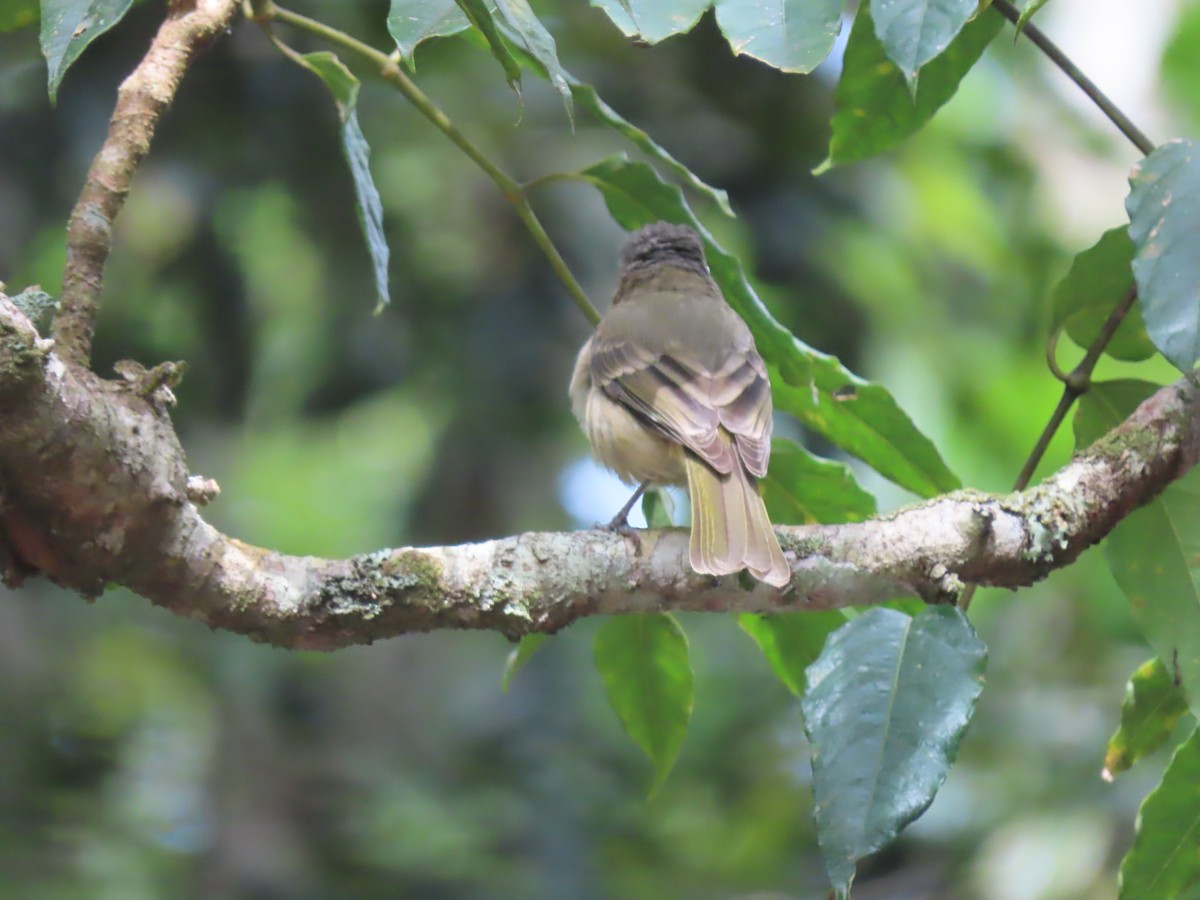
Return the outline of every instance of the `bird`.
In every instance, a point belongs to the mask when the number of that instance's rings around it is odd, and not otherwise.
[[[621,253],[619,281],[609,308],[579,352],[569,388],[572,409],[598,462],[638,489],[609,526],[622,528],[634,503],[649,486],[687,485],[692,512],[688,562],[696,572],[720,576],[744,570],[762,582],[781,588],[791,580],[791,570],[771,523],[757,483],[767,474],[771,444],[773,406],[768,373],[748,327],[727,302],[710,274],[699,235],[688,226],[659,222],[642,227],[629,237]]]

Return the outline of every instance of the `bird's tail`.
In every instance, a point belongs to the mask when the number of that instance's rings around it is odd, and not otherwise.
[[[692,522],[689,553],[691,566],[699,573],[723,575],[746,569],[757,579],[775,586],[782,586],[790,582],[791,570],[778,542],[756,483],[739,462],[730,474],[722,475],[688,452],[685,461],[692,514]]]

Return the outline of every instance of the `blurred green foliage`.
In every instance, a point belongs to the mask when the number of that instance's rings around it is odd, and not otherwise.
[[[824,896],[798,706],[733,618],[684,617],[695,670],[695,712],[671,778],[646,802],[646,764],[614,719],[591,661],[592,621],[549,640],[501,693],[506,642],[493,635],[435,633],[324,656],[277,651],[176,618],[118,591],[90,606],[38,583],[0,596],[0,897],[631,897]],[[189,360],[175,415],[193,469],[222,483],[211,519],[237,537],[294,552],[335,555],[406,543],[456,542],[569,525],[555,473],[585,453],[564,397],[571,361],[588,328],[496,189],[391,91],[366,78],[358,102],[392,251],[392,306],[376,319],[371,265],[358,228],[333,105],[315,79],[283,61],[257,29],[240,23],[195,62],[119,220],[96,346],[98,372],[120,358]],[[1029,119],[1071,116],[1028,55],[996,43],[932,124],[884,160],[809,174],[827,153],[830,71],[801,79],[731,55],[708,15],[694,32],[651,48],[628,43],[597,9],[550,0],[537,9],[554,34],[562,63],[710,183],[728,190],[742,224],[720,224],[717,238],[742,258],[773,313],[805,341],[888,386],[969,486],[1007,489],[1060,393],[1042,362],[1053,282],[1113,221],[1099,222],[1084,240],[1061,237],[1040,156],[1081,154],[1076,133],[1020,132]],[[862,866],[856,898],[1111,898],[1136,808],[1164,763],[1149,759],[1110,787],[1097,778],[1128,674],[1148,655],[1106,567],[1095,553],[1020,596],[981,594],[971,615],[990,652],[989,682],[956,765],[935,804],[890,851]],[[105,128],[115,91],[156,28],[161,5],[141,4],[76,62],[50,108],[35,27],[0,33],[0,281],[55,291],[63,262],[63,224]],[[570,131],[557,93],[531,78],[518,104],[486,51],[452,38],[416,50],[418,81],[469,135],[520,179],[587,165],[624,147],[619,136],[580,115]],[[591,297],[612,290],[620,231],[588,187],[564,183],[538,193],[536,208]],[[1199,120],[1195,9],[1187,9],[1166,53],[1163,80],[1186,122]],[[312,3],[301,8],[386,50],[385,3]],[[909,497],[860,471],[886,510]],[[1070,434],[1059,434],[1040,472],[1069,458]],[[1139,378],[1170,378],[1165,362],[1137,367]],[[1121,378],[1132,366],[1104,360],[1097,375]],[[1125,160],[1089,136],[1112,172]],[[780,431],[814,442],[791,422]]]

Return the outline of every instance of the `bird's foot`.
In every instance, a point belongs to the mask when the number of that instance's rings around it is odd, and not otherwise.
[[[611,520],[605,524],[598,523],[598,528],[604,530],[626,535],[630,534],[637,530],[628,523],[628,515],[625,511],[617,515]]]
[[[628,516],[636,502],[640,499],[651,483],[647,481],[641,484],[627,502],[607,525],[597,527],[618,533],[628,535],[635,531],[628,523]]]

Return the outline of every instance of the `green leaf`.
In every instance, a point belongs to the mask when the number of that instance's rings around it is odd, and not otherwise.
[[[1200,731],[1195,730],[1179,745],[1159,784],[1145,799],[1138,813],[1137,831],[1132,848],[1121,864],[1119,878],[1121,900],[1177,900],[1185,890],[1200,881]]]
[[[0,33],[6,33],[22,29],[37,22],[39,17],[39,0],[0,0]]]
[[[782,345],[759,339],[759,347],[767,346],[773,393],[775,408],[788,412],[894,482],[920,496],[928,497],[959,488],[959,481],[946,466],[931,441],[922,434],[885,388],[854,375],[834,357],[822,354],[791,336],[789,342]],[[729,298],[728,278],[717,277]],[[729,271],[729,259],[719,261],[724,272]],[[744,318],[750,318],[741,306],[733,303]],[[737,263],[736,275],[744,278]]]
[[[340,119],[345,120],[355,109],[360,82],[333,52],[321,51],[302,55],[303,64],[311,71],[320,77],[333,96],[336,103]]]
[[[630,230],[660,220],[690,225],[701,235],[711,271],[729,303],[748,324],[770,371],[775,409],[790,413],[895,482],[921,496],[932,496],[960,485],[928,439],[922,435],[885,389],[855,376],[836,359],[806,346],[774,319],[750,286],[739,260],[716,243],[691,210],[678,186],[664,182],[650,166],[620,156],[607,158],[575,174],[599,188],[616,222]]]
[[[571,78],[571,88],[574,99],[577,103],[631,142],[640,150],[664,166],[693,189],[718,205],[723,213],[733,219],[734,215],[726,191],[708,185],[657,143],[644,131],[630,123],[604,102],[592,86]]]
[[[693,704],[693,678],[686,636],[674,618],[664,612],[611,617],[600,626],[595,637],[594,652],[596,665],[604,683],[610,703],[628,734],[651,759],[655,772],[651,795],[663,784],[673,765],[685,736]]]
[[[767,475],[761,481],[763,496],[772,522],[778,525],[792,525],[862,521],[876,513],[875,497],[859,486],[847,464],[817,458],[796,442],[783,438],[775,438],[772,443],[772,452]]]
[[[1052,296],[1052,331],[1062,328],[1081,347],[1089,347],[1099,334],[1107,318],[1132,285],[1132,264],[1134,249],[1126,228],[1118,227],[1105,232],[1096,244],[1077,255],[1065,277],[1055,286]],[[1139,307],[1135,303],[1105,349],[1108,354],[1119,359],[1137,361],[1149,358],[1156,351],[1146,332]]]
[[[502,676],[502,689],[507,694],[513,678],[516,674],[528,661],[546,640],[550,636],[543,633],[532,633],[522,637],[515,648],[511,650],[507,656]]]
[[[1181,681],[1191,711],[1200,717],[1200,467],[1168,486],[1156,501],[1135,511],[1120,522],[1103,543],[1103,551],[1113,575],[1130,602],[1133,615],[1154,651]],[[1160,386],[1133,380],[1094,383],[1081,399],[1074,424],[1077,447],[1082,448],[1125,419],[1139,403]]]
[[[764,615],[745,613],[739,615],[739,626],[754,640],[776,676],[797,697],[803,696],[807,685],[806,670],[819,656],[829,634],[846,624],[846,614],[840,610],[818,610]]]
[[[820,657],[807,671],[809,687],[801,703],[812,747],[814,810],[819,842],[834,889],[848,891],[858,860],[882,848],[928,807],[949,770],[982,688],[987,651],[963,615],[955,607],[929,607],[914,618],[893,610],[873,607],[831,635]]]
[[[716,15],[717,23],[735,55],[745,54],[786,72],[808,73],[824,60],[829,53],[840,30],[842,0],[716,0]]]
[[[48,68],[48,90],[51,103],[56,102],[57,90],[67,70],[90,43],[120,21],[132,5],[134,0],[41,0],[41,20],[40,43]]]
[[[1179,138],[1157,148],[1134,167],[1130,180],[1131,190],[1125,205],[1130,218],[1129,234],[1137,251],[1132,265],[1147,330],[1154,343],[1167,359],[1184,372],[1189,372],[1200,358],[1200,165],[1196,161],[1193,141]]]
[[[630,0],[589,0],[589,5],[603,11],[626,38],[633,38],[638,36],[638,29],[632,18]]]
[[[861,3],[844,54],[842,74],[835,92],[836,111],[832,117],[829,156],[816,171],[821,172],[832,166],[866,159],[893,148],[924,125],[955,93],[961,80],[978,60],[987,46],[1003,26],[1002,16],[984,13],[968,24],[946,50],[922,70],[914,98],[900,70],[889,60],[875,33],[868,3]]]
[[[875,32],[887,55],[901,71],[908,82],[915,85],[920,68],[942,53],[978,10],[978,0],[870,0],[870,11],[875,24]]]
[[[669,528],[674,526],[674,502],[670,494],[664,488],[650,488],[642,497],[642,510],[648,528]]]
[[[360,82],[332,52],[316,52],[302,56],[304,64],[321,78],[334,96],[342,125],[342,145],[354,183],[358,216],[372,261],[377,298],[376,313],[389,303],[388,274],[389,250],[384,233],[382,204],[370,172],[369,163],[369,147],[358,123],[356,112],[356,103]]]
[[[1186,699],[1173,674],[1160,659],[1154,658],[1141,666],[1130,678],[1122,705],[1120,726],[1108,743],[1102,776],[1108,781],[1160,747],[1168,740],[1182,715],[1187,712]]]
[[[718,205],[722,212],[731,218],[735,216],[725,191],[709,185],[658,144],[643,130],[629,122],[607,104],[591,85],[582,82],[569,73],[565,73],[574,101],[598,119],[631,142],[640,150],[661,164],[696,192]],[[528,54],[523,53],[517,58],[525,67],[544,80],[549,80],[549,73],[539,60]]]
[[[566,73],[558,59],[555,41],[549,32],[535,15],[526,0],[496,0],[496,8],[501,18],[511,31],[511,37],[546,68],[550,82],[562,98],[569,118],[573,120],[572,94]]]
[[[395,41],[405,63],[411,67],[414,63],[415,48],[426,39],[455,35],[470,27],[470,22],[454,0],[391,0],[387,21],[388,31]]]
[[[1155,502],[1132,513],[1115,528],[1104,543],[1105,557],[1115,578],[1129,600],[1135,618],[1154,651],[1178,673],[1193,713],[1200,717],[1200,469],[1195,469],[1168,487]]]
[[[1034,14],[1036,14],[1049,0],[1030,0],[1030,2],[1022,9],[1015,26],[1014,43],[1019,37]]]
[[[520,66],[508,47],[499,31],[485,0],[455,0],[469,21],[473,25],[482,33],[493,55],[502,66],[509,85],[520,97],[521,71]]]
[[[653,44],[673,35],[689,32],[711,4],[713,0],[590,0],[592,6],[602,9],[626,36],[638,36],[646,42]]]

